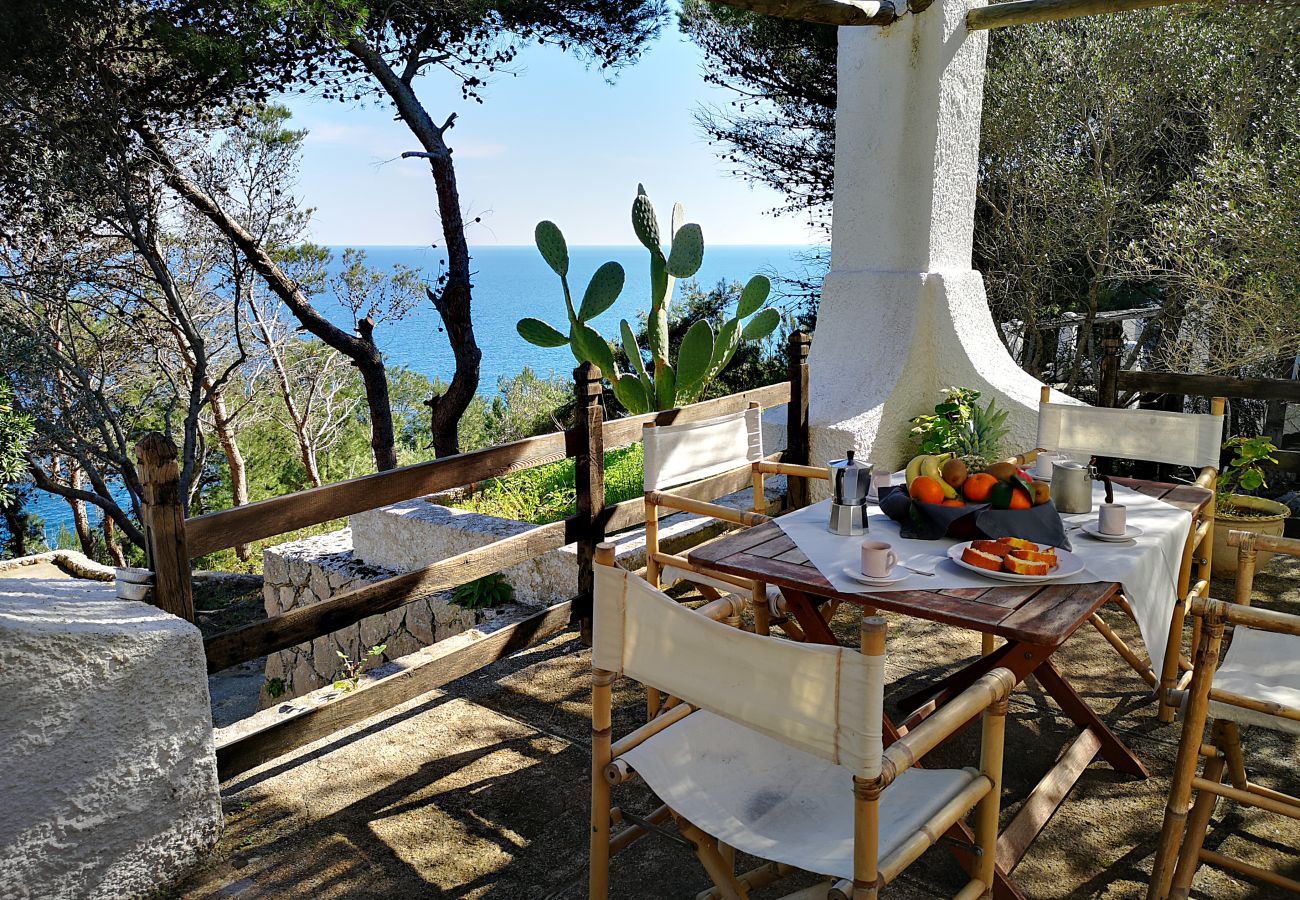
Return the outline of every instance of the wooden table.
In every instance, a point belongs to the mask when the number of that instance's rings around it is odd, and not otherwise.
[[[817,607],[826,600],[854,603],[869,611],[885,610],[1003,637],[1006,643],[947,677],[898,701],[897,707],[911,714],[900,724],[885,721],[886,744],[908,731],[943,703],[995,667],[1005,666],[1022,682],[1031,674],[1080,730],[999,838],[995,897],[1022,897],[1008,876],[1089,763],[1099,754],[1115,769],[1139,777],[1148,777],[1147,769],[1074,690],[1051,661],[1051,656],[1101,607],[1120,591],[1118,583],[1019,585],[1003,587],[840,593],[830,584],[776,524],[766,522],[691,551],[688,559],[702,567],[778,586],[808,641],[830,644],[839,643]],[[1193,526],[1213,495],[1201,488],[1122,479],[1113,479],[1140,492],[1161,498],[1193,513]],[[970,870],[973,859],[969,852],[969,830],[960,822],[955,855]]]

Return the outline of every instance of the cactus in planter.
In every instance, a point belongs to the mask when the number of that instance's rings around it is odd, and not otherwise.
[[[537,318],[524,318],[516,326],[521,337],[542,348],[568,345],[578,362],[591,361],[611,382],[617,399],[634,414],[665,409],[694,402],[729,363],[743,340],[761,340],[771,334],[781,322],[777,309],[763,306],[772,288],[767,278],[757,274],[745,285],[734,316],[724,323],[716,335],[708,322],[701,320],[692,325],[681,343],[675,366],[669,357],[668,312],[677,279],[694,276],[703,262],[704,242],[699,224],[683,224],[682,204],[673,205],[669,249],[664,253],[657,214],[641,185],[631,210],[634,234],[650,253],[651,303],[647,318],[649,367],[627,319],[620,321],[620,339],[634,371],[617,372],[610,343],[587,323],[613,305],[625,282],[623,269],[616,261],[603,264],[592,277],[579,308],[575,310],[567,280],[568,262],[567,247],[560,229],[548,220],[538,224],[535,235],[539,252],[561,280],[570,326],[568,336]]]

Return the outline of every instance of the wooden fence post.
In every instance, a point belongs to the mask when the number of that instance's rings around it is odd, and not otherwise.
[[[184,508],[181,499],[176,447],[168,437],[158,432],[150,432],[136,445],[137,469],[143,491],[142,517],[146,536],[149,567],[154,572],[153,603],[166,611],[191,622],[195,619],[189,558],[186,544]]]
[[[602,372],[588,361],[574,370],[575,388],[577,397],[575,463],[576,511],[582,531],[577,541],[578,578],[576,599],[573,606],[572,621],[579,623],[583,643],[590,644],[594,577],[593,560],[597,545],[605,540],[605,504]]]
[[[808,357],[811,338],[806,333],[795,331],[788,337],[787,356],[790,385],[790,399],[787,409],[787,444],[785,461],[805,465],[809,464],[810,444],[808,386]],[[787,502],[790,508],[799,508],[808,505],[810,499],[808,479],[789,477],[787,481]]]
[[[1122,336],[1122,325],[1111,325],[1106,327],[1101,343],[1102,353],[1098,384],[1098,406],[1112,408],[1119,407],[1118,384],[1118,374],[1121,366]]]

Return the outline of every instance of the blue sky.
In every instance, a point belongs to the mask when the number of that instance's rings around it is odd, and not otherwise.
[[[571,244],[633,244],[629,212],[638,181],[642,181],[665,222],[673,200],[682,201],[689,221],[700,222],[708,244],[806,244],[819,239],[799,219],[766,214],[780,202],[775,193],[731,177],[692,118],[700,104],[728,104],[731,95],[704,83],[699,49],[677,30],[674,18],[637,64],[624,70],[611,85],[577,59],[556,49],[532,46],[517,58],[515,75],[499,75],[486,91],[484,105],[461,100],[459,89],[448,80],[425,76],[416,87],[430,115],[440,123],[451,111],[461,114],[447,137],[456,158],[462,205],[469,217],[483,217],[469,232],[470,245],[531,245],[534,225],[543,218],[557,221]],[[371,100],[363,106],[294,97],[287,99],[297,127],[309,129],[302,167],[301,191],[307,204],[315,208],[311,238],[326,245],[441,244],[434,212],[433,185],[423,160],[400,160],[400,152],[418,147],[387,106]]]

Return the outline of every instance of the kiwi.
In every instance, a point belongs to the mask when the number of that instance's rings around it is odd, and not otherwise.
[[[1008,482],[1017,472],[1017,468],[1014,464],[1007,462],[997,462],[986,467],[985,471],[997,479],[1001,482]]]
[[[942,479],[954,488],[960,488],[968,476],[968,466],[962,459],[954,458],[946,461],[943,465],[941,471]]]

